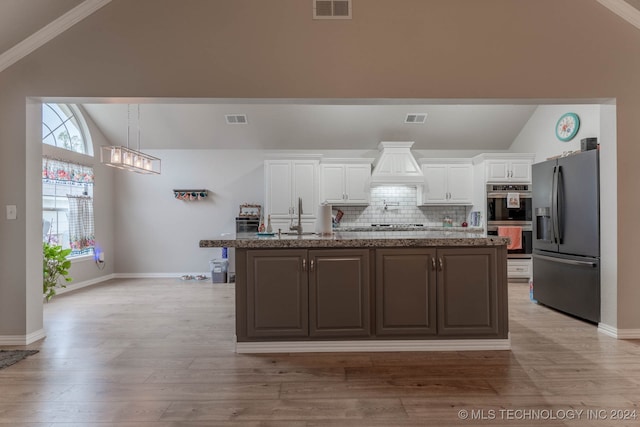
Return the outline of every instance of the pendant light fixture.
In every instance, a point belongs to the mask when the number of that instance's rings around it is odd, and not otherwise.
[[[127,108],[127,146],[101,146],[101,162],[106,165],[143,174],[161,174],[161,161],[159,158],[140,152],[140,104],[137,105],[137,151],[129,148],[130,134],[130,106],[128,103]]]

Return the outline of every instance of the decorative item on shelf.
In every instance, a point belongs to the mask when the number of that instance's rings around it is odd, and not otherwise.
[[[137,112],[138,116],[137,123],[137,150],[129,149],[130,133],[130,105],[127,105],[127,146],[101,146],[101,163],[113,167],[143,174],[161,174],[161,159],[141,152],[140,149],[140,105],[137,106]]]
[[[239,216],[242,217],[261,217],[261,205],[257,204],[252,204],[247,203],[240,205]]]
[[[273,231],[272,225],[271,222],[271,217],[269,214],[268,217],[266,231],[268,233],[272,233]]]
[[[173,189],[174,197],[179,200],[190,201],[201,200],[205,199],[208,195],[208,190],[204,189]]]

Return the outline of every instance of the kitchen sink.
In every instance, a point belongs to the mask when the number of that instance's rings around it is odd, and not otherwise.
[[[295,236],[298,235],[298,232],[294,231],[289,231],[285,232],[281,232],[281,235],[291,236]],[[319,233],[313,232],[302,232],[301,235],[316,235]]]

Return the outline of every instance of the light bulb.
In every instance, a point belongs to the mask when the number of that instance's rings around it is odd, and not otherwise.
[[[120,148],[113,148],[111,151],[111,163],[120,163],[121,161],[121,152]]]

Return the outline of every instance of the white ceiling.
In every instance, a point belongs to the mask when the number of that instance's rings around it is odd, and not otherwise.
[[[467,150],[507,150],[535,110],[536,105],[455,105],[411,104],[377,105],[347,104],[237,103],[213,104],[143,104],[140,109],[141,149],[313,149],[317,150],[344,149],[376,150],[379,140],[416,141],[412,149]],[[131,105],[128,121],[126,104],[83,104],[85,110],[112,145],[127,145],[127,129],[129,125],[130,145],[134,149],[137,145],[137,105]],[[226,125],[225,114],[246,114],[249,122],[245,125]],[[407,113],[428,113],[425,124],[403,124]]]

